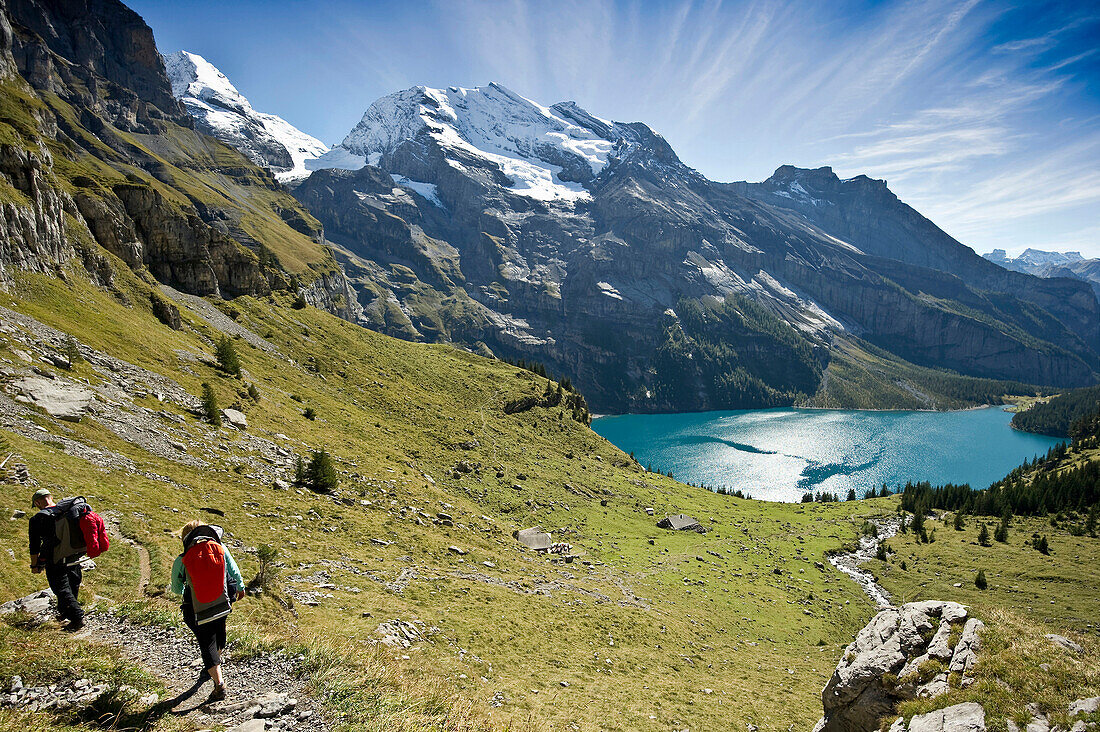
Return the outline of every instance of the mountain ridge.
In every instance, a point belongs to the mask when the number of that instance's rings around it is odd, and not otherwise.
[[[842,182],[828,167],[810,171],[783,165],[764,183],[713,183],[682,163],[663,139],[643,124],[604,121],[571,103],[542,106],[496,84],[475,89],[414,87],[376,101],[333,155],[341,174],[317,171],[294,192],[327,226],[337,246],[360,260],[358,283],[370,327],[412,339],[452,341],[501,356],[533,358],[574,379],[604,412],[753,406],[706,396],[684,403],[653,400],[654,384],[666,380],[653,358],[676,325],[660,325],[679,301],[748,295],[827,354],[834,337],[858,337],[914,363],[987,378],[1020,379],[1042,384],[1090,383],[1096,377],[1100,314],[1091,293],[1075,284],[1037,280],[989,264],[901,201],[882,182],[860,175]],[[376,243],[399,229],[409,245],[380,251]],[[398,250],[411,274],[394,277],[387,264]],[[378,211],[393,213],[387,234],[379,230]],[[392,186],[367,171],[378,167],[391,176]],[[452,303],[449,315],[424,303]],[[538,121],[517,132],[514,119]],[[391,200],[403,190],[408,201]],[[449,270],[448,284],[437,275]]]

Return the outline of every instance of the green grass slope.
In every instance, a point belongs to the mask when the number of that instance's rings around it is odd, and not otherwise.
[[[720,729],[748,721],[764,729],[811,726],[819,713],[817,696],[844,645],[873,612],[856,585],[822,562],[825,552],[853,541],[864,516],[885,500],[835,504],[790,505],[730,499],[650,474],[561,410],[538,407],[506,416],[505,402],[545,392],[545,378],[447,347],[407,343],[370,332],[312,308],[297,310],[282,296],[214,303],[270,346],[266,351],[235,339],[245,372],[241,379],[223,376],[208,362],[220,333],[198,309],[180,301],[185,328],[174,332],[154,320],[146,282],[126,272],[111,295],[79,277],[21,276],[5,305],[75,336],[85,345],[170,378],[194,395],[209,381],[223,406],[236,404],[248,414],[248,435],[204,424],[181,408],[135,389],[130,411],[168,412],[184,422],[163,421],[203,465],[191,465],[141,448],[92,416],[77,424],[9,416],[3,437],[37,482],[61,494],[85,494],[152,554],[152,591],[164,589],[180,526],[194,516],[224,524],[249,577],[257,571],[253,548],[268,543],[281,549],[282,585],[275,597],[248,598],[230,623],[237,638],[307,650],[316,661],[318,688],[348,720],[369,729],[423,728],[467,724],[565,729]],[[335,457],[342,482],[335,497],[274,488],[270,476],[290,469],[256,458],[250,436],[262,437],[299,456],[324,447]],[[89,580],[89,593],[173,610],[172,600],[137,595],[134,551],[119,542]],[[0,522],[0,578],[0,601],[14,598],[43,585],[25,570],[25,521]],[[574,546],[579,560],[561,565],[519,547],[511,532],[538,524]],[[404,651],[371,644],[378,623],[396,618],[423,622],[430,639]],[[692,512],[711,529],[706,535],[666,532],[654,526],[663,513]],[[0,333],[0,356],[10,374],[22,367],[18,322]],[[26,509],[28,487],[0,483],[0,510]],[[112,376],[85,362],[63,376],[99,384]],[[132,468],[96,467],[97,458],[79,445],[132,462]],[[431,522],[441,512],[452,516],[453,527]],[[260,390],[258,403],[247,397],[247,383]],[[302,601],[319,592],[316,606]]]

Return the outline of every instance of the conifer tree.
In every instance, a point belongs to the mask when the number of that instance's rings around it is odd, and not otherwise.
[[[986,547],[990,546],[990,538],[988,528],[984,521],[981,525],[978,537],[979,544]]]
[[[307,470],[307,484],[312,491],[326,494],[335,492],[339,483],[339,478],[331,457],[325,450],[314,452]]]
[[[223,335],[216,348],[215,355],[219,368],[228,374],[235,376],[240,375],[241,369],[239,358],[232,340]]]
[[[976,576],[975,581],[975,586],[980,590],[985,590],[988,585],[984,570],[979,570]]]
[[[215,393],[211,385],[206,382],[202,382],[202,396],[201,400],[203,415],[207,422],[213,425],[221,426],[221,414]]]

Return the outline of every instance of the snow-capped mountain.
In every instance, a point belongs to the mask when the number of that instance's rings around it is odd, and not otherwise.
[[[402,168],[398,160],[405,145],[429,146],[452,168],[463,173],[473,163],[497,171],[504,176],[503,185],[509,192],[536,200],[568,203],[592,198],[585,185],[605,169],[611,158],[622,153],[624,145],[638,141],[640,130],[594,117],[570,102],[545,107],[498,84],[492,83],[485,87],[436,89],[418,86],[383,97],[371,105],[359,123],[338,146],[316,160],[305,162],[310,170],[333,168],[356,170],[369,163],[393,172]],[[647,136],[658,137],[646,128]]]
[[[684,410],[780,404],[833,387],[841,394],[843,378],[822,381],[820,369],[834,357],[844,360],[863,347],[843,345],[855,337],[918,364],[996,378],[1023,378],[1036,383],[1088,383],[1097,371],[1098,305],[1089,288],[1061,280],[1043,280],[999,268],[952,238],[895,196],[883,181],[860,176],[842,180],[828,167],[809,170],[784,165],[762,183],[717,183],[682,164],[667,142],[643,123],[608,122],[569,102],[546,106],[496,84],[471,89],[415,87],[378,99],[339,145],[305,166],[314,171],[293,193],[325,227],[325,234],[357,287],[367,326],[403,338],[461,343],[480,352],[537,361],[579,383],[596,408],[608,411]],[[934,404],[886,378],[880,388],[913,407]],[[724,342],[720,363],[707,355],[708,344]],[[1051,344],[1038,350],[1024,331]]]
[[[163,58],[174,96],[182,102],[201,130],[240,150],[254,162],[270,169],[283,182],[304,178],[310,174],[304,163],[327,152],[329,148],[317,139],[299,130],[282,118],[255,110],[223,73],[201,56],[185,51],[180,51]]]
[[[1062,252],[1052,252],[1028,248],[1020,256],[1013,258],[1009,257],[1004,249],[997,249],[981,256],[1007,269],[1030,274],[1045,278],[1064,277],[1081,280],[1089,283],[1100,299],[1100,259],[1086,259],[1078,251]]]
[[[1016,258],[1009,257],[1004,249],[996,249],[982,256],[1006,268],[1043,276],[1042,271],[1046,268],[1054,266],[1067,265],[1084,261],[1084,257],[1078,252],[1052,252],[1028,248]]]

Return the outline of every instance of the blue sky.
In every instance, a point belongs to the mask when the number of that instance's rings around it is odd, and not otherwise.
[[[684,161],[714,180],[762,180],[784,162],[809,167],[831,165],[843,178],[861,173],[888,180],[892,191],[979,253],[997,247],[1016,253],[1029,246],[1100,256],[1100,5],[1094,2],[1006,2],[975,0],[750,2],[605,0],[465,0],[358,2],[291,0],[129,0],[153,29],[161,52],[189,49],[220,68],[257,109],[277,114],[329,144],[340,141],[377,97],[411,86],[480,86],[493,80],[543,104],[572,99],[600,117],[645,122],[666,137]]]

